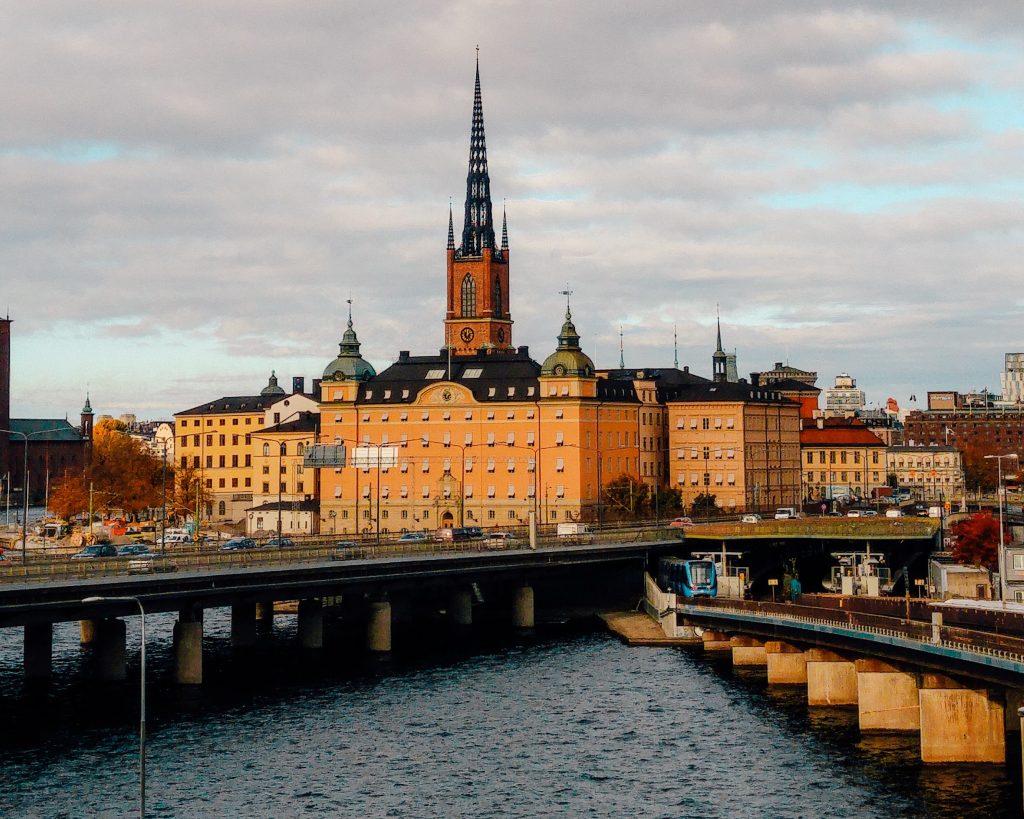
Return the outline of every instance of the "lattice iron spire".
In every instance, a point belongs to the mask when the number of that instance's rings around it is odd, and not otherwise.
[[[503,199],[503,210],[502,231],[501,248],[504,252],[508,250],[507,212],[505,203]]]
[[[477,53],[470,151],[468,166],[464,224],[460,251],[462,256],[481,256],[484,248],[494,249],[495,245],[483,115],[478,49]]]
[[[452,204],[450,198],[449,207],[449,219],[447,243],[447,250],[455,250],[454,238],[453,219]]]

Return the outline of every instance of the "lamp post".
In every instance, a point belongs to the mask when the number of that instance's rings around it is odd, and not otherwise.
[[[998,455],[987,455],[983,458],[997,460],[998,480],[997,490],[998,494],[999,529],[999,538],[997,555],[1000,578],[1000,599],[1005,603],[1007,590],[1006,579],[1004,536],[1003,477],[1001,465],[1004,458],[1018,460],[1017,452]]]
[[[24,446],[22,486],[23,502],[22,539],[22,564],[27,564],[27,522],[29,499],[28,492],[29,488],[28,467],[28,441],[30,437],[60,431],[59,428],[40,430],[27,433],[6,429],[0,429],[0,433],[20,436],[23,440]],[[11,490],[8,484],[8,492]]]
[[[140,680],[139,758],[139,813],[140,819],[144,819],[145,813],[145,772],[146,712],[146,656],[145,611],[140,598],[129,596],[92,596],[83,599],[81,603],[88,604],[129,602],[136,604],[139,609],[141,617]]]

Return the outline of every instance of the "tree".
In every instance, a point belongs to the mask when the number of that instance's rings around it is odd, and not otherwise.
[[[708,491],[706,491],[696,496],[691,506],[691,514],[696,517],[709,517],[714,514],[718,514],[718,507],[716,501],[716,496]]]
[[[604,490],[604,503],[613,510],[618,511],[621,516],[634,518],[644,516],[649,506],[649,488],[646,484],[624,474],[607,483]]]
[[[663,517],[667,517],[673,515],[682,511],[683,507],[682,496],[680,491],[677,487],[669,486],[665,486],[656,490],[657,511]],[[651,502],[653,507],[654,501]]]
[[[952,553],[954,561],[961,564],[982,566],[991,571],[996,570],[998,566],[999,523],[990,512],[980,512],[954,524],[951,531],[956,538]],[[1010,541],[1008,534],[1004,534],[1004,544]]]
[[[101,433],[94,437],[88,479],[94,486],[94,505],[103,510],[121,510],[130,515],[161,504],[161,486],[163,462],[149,451],[142,442],[129,436],[116,428],[117,422],[109,422],[105,419],[101,424]]]
[[[203,485],[200,469],[190,466],[185,466],[176,470],[171,485],[173,489],[169,501],[171,517],[187,517],[195,514],[197,502],[204,507],[211,502],[211,495]]]
[[[50,510],[60,518],[68,519],[88,511],[88,487],[84,476],[80,473],[65,472],[53,485],[50,491],[48,505]]]
[[[996,459],[988,459],[984,456],[996,453],[991,445],[986,445],[978,441],[968,440],[961,448],[963,468],[966,488],[974,490],[979,488],[983,492],[988,492],[996,489],[998,481],[998,467]]]

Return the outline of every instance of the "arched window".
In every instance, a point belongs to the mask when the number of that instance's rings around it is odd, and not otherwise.
[[[281,442],[280,445],[280,455],[282,456],[286,456],[287,454],[287,446],[285,442]]]
[[[502,307],[502,291],[500,277],[496,276],[494,280],[494,285],[492,294],[494,315],[499,318],[505,314]]]
[[[296,448],[296,455],[299,456],[305,455],[304,454],[305,447],[303,442],[298,442]]]
[[[270,448],[269,443],[264,443],[263,446],[263,455],[265,456],[269,456],[270,452]]]
[[[461,290],[461,302],[462,310],[461,315],[464,317],[472,317],[476,316],[476,291],[475,282],[470,274],[466,274],[463,280]]]

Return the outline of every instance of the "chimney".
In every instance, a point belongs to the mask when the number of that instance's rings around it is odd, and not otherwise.
[[[312,381],[312,395],[318,400],[320,399],[321,385],[322,379],[314,378]]]
[[[292,394],[298,393],[302,395],[305,391],[305,377],[299,376],[293,376],[292,381]]]
[[[756,387],[760,386],[760,380],[761,372],[750,372],[750,382],[751,386]]]

